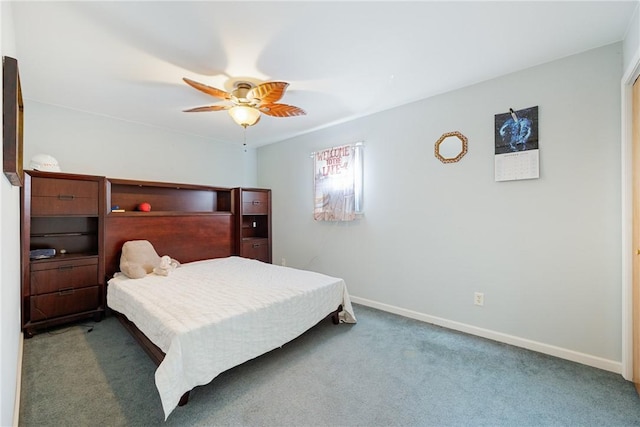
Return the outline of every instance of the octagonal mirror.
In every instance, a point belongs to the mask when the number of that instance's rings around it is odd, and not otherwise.
[[[436,159],[437,158],[444,163],[454,163],[459,161],[467,152],[467,138],[460,132],[455,131],[445,133],[436,141],[434,150]]]

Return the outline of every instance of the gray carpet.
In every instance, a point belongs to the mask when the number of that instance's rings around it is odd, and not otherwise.
[[[41,334],[25,341],[20,419],[20,426],[146,426],[157,425],[180,426],[602,426],[640,426],[640,401],[632,384],[616,374],[419,322],[355,304],[359,323],[355,325],[334,325],[327,319],[287,345],[221,374],[209,384],[192,390],[189,405],[175,409],[165,424],[154,380],[155,365],[116,320],[110,317],[99,323],[73,326]]]

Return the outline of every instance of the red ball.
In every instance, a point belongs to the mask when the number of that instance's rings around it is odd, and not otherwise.
[[[150,212],[151,210],[151,206],[149,203],[145,202],[143,203],[142,203],[138,206],[138,210],[141,211],[146,212]]]

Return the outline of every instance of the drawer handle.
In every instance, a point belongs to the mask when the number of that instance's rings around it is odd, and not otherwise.
[[[257,200],[255,200],[251,202],[253,203],[251,204],[256,205],[260,205],[261,202]]]
[[[75,196],[73,195],[68,195],[60,194],[59,196],[58,194],[58,199],[61,200],[65,200],[70,201],[75,199]]]
[[[60,266],[59,265],[58,270],[71,270],[75,267],[72,265],[65,265],[64,266]]]
[[[74,288],[66,288],[58,290],[58,294],[59,296],[63,296],[72,294],[76,291],[75,290]]]
[[[252,246],[253,248],[257,248],[261,246],[262,245],[258,243],[254,243]]]

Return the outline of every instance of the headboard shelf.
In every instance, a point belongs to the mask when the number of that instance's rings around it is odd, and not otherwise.
[[[153,211],[149,212],[131,211],[126,211],[124,212],[109,212],[108,216],[118,217],[122,216],[133,217],[142,217],[165,216],[174,216],[178,217],[191,216],[229,216],[233,213],[229,211],[201,212],[169,211]]]
[[[141,214],[147,214],[161,212],[165,215],[174,215],[178,213],[187,213],[202,214],[232,211],[233,189],[227,188],[188,184],[183,184],[115,179],[107,178],[107,208],[110,214],[125,214],[129,215],[137,211],[140,204],[145,203],[150,204],[151,212],[137,212]],[[112,209],[121,209],[126,212],[111,212]]]

